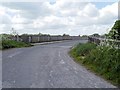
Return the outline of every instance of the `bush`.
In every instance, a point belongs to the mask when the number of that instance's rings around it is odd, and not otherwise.
[[[17,48],[24,47],[32,46],[31,45],[23,42],[19,42],[12,40],[3,40],[2,43],[1,49],[16,48],[15,47]]]
[[[76,56],[84,56],[88,54],[92,49],[96,48],[96,45],[92,43],[88,43],[84,44],[78,44],[74,49],[75,54],[76,52]]]
[[[112,47],[101,46],[97,46],[97,48],[95,44],[86,43],[88,44],[77,45],[75,48],[74,47],[71,51],[71,55],[78,61],[83,63],[81,64],[83,64],[100,75],[101,75],[108,80],[112,81],[115,84],[119,86],[120,84],[120,49],[110,48]],[[80,58],[83,57],[84,54],[84,58]]]
[[[103,46],[105,47],[99,47],[93,50],[91,50],[91,52],[86,56],[85,60],[84,60],[86,64],[93,64],[94,68],[95,66],[94,71],[95,71],[102,75],[109,80],[111,80],[115,82],[113,83],[120,84],[120,74],[119,76],[120,72],[120,50],[113,48],[107,47]]]

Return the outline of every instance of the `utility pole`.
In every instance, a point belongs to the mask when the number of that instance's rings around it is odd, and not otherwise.
[[[12,28],[12,35],[14,36],[14,40],[19,41],[19,37],[17,32],[15,31],[13,27]]]

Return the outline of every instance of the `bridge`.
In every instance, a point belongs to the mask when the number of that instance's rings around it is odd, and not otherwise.
[[[59,35],[52,35],[54,36],[48,35],[20,35],[22,36],[15,35],[17,36],[13,37],[14,40],[19,41],[27,42],[32,43],[46,42],[56,41],[69,40],[79,40],[82,38],[79,36],[71,36],[67,35],[63,36]]]
[[[84,67],[75,63],[73,59],[70,57],[68,53],[70,49],[71,48],[75,45],[79,43],[85,43],[88,41],[86,40],[63,40],[63,41],[55,43],[43,45],[36,45],[32,47],[26,48],[17,48],[6,50],[2,52],[2,82],[3,88],[114,88],[116,87],[112,85],[100,77],[89,71]]]

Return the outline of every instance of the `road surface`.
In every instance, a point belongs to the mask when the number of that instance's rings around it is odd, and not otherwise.
[[[71,49],[69,48],[80,42],[83,43],[86,41],[82,40],[80,41],[66,41],[44,45],[37,45],[32,47],[26,48],[11,49],[3,51],[2,70],[2,82],[3,88],[115,88],[115,86],[114,86],[87,70],[82,66],[81,66],[74,62],[72,58],[68,55],[68,51]]]

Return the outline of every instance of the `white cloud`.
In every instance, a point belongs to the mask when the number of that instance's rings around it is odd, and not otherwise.
[[[88,3],[84,9],[83,8],[83,13],[87,14],[86,15],[86,16],[91,17],[97,17],[99,14],[99,12],[95,5],[94,5],[90,3],[89,4]]]
[[[18,14],[16,15],[12,18],[12,23],[15,24],[13,23],[17,24],[24,23],[26,22],[26,19],[22,17]]]
[[[98,9],[97,6],[92,3],[84,2],[67,2],[63,0],[57,0],[56,3],[52,4],[51,5],[48,1],[35,3],[26,2],[18,3],[5,3],[0,6],[0,15],[2,22],[1,24],[5,24],[4,25],[0,27],[1,28],[0,33],[4,31],[5,32],[6,32],[10,31],[11,27],[13,27],[20,33],[37,33],[39,32],[44,33],[57,34],[61,34],[66,33],[72,35],[87,34],[98,33],[102,34],[106,32],[106,29],[110,27],[118,17],[118,7],[117,3],[113,3],[112,5],[108,5],[102,8],[103,9]]]
[[[99,20],[100,23],[106,24],[107,22],[107,24],[111,23],[116,19],[118,18],[118,3],[114,3],[111,5],[109,5],[105,7],[100,10],[99,11],[100,15],[97,20]]]

